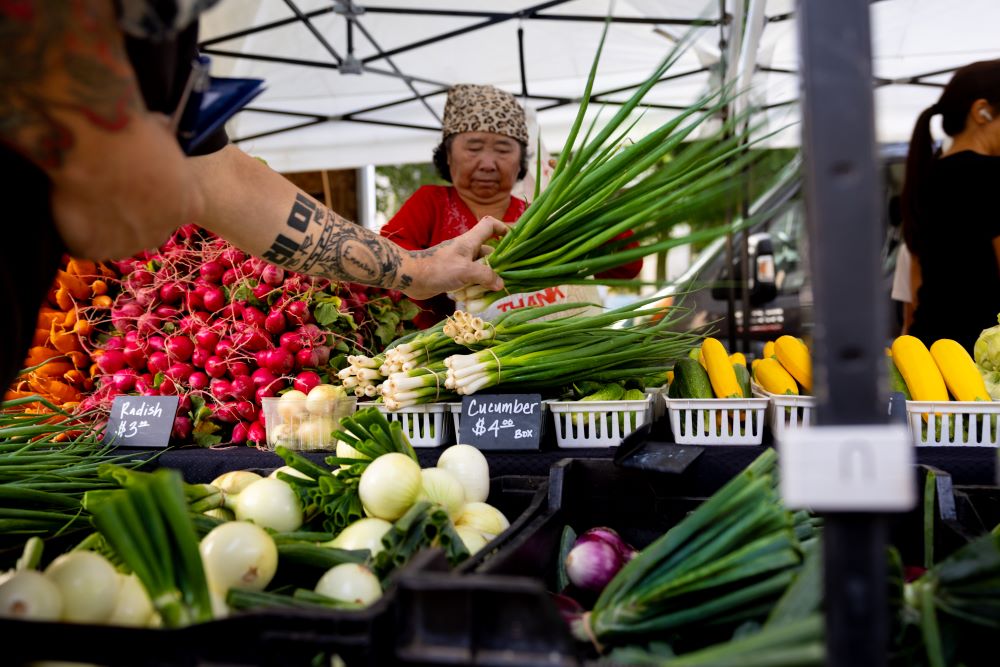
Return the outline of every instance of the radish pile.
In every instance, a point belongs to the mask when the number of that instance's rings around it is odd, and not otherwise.
[[[104,337],[94,355],[99,370],[96,391],[80,403],[80,409],[107,408],[118,394],[178,395],[181,400],[172,435],[178,441],[210,446],[222,442],[263,444],[266,440],[260,400],[293,388],[306,393],[319,384],[337,382],[336,372],[347,364],[347,355],[379,349],[401,333],[407,321],[416,315],[417,308],[401,294],[289,272],[248,255],[207,231],[191,225],[179,229],[162,248],[114,263],[122,276],[120,293],[110,311],[112,334]]]

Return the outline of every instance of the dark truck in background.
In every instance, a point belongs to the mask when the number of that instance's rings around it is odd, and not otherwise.
[[[727,238],[719,238],[706,246],[683,274],[656,293],[667,303],[681,303],[692,312],[684,325],[689,329],[712,324],[718,337],[730,349],[759,354],[765,342],[786,334],[809,339],[813,325],[812,310],[813,300],[808,262],[809,253],[799,159],[795,159],[782,171],[773,187],[754,202],[749,211],[751,218],[761,219],[748,230],[749,276],[742,276],[739,244],[734,240],[731,266],[727,259]],[[898,334],[901,323],[901,306],[890,298],[896,257],[901,238],[898,198],[902,186],[907,144],[886,144],[879,147],[883,175],[882,238],[882,282],[872,287],[883,294],[891,325],[887,337]],[[744,311],[742,289],[749,291],[749,350],[742,350]],[[733,319],[729,317],[729,300],[735,292]],[[737,346],[730,345],[730,335],[735,335]]]

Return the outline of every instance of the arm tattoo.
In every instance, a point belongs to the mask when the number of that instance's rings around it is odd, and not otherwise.
[[[6,52],[0,62],[0,141],[12,146],[46,169],[59,168],[74,143],[73,132],[52,113],[59,111],[82,115],[89,123],[106,131],[119,131],[127,125],[131,111],[141,108],[131,69],[122,47],[110,1],[76,1],[20,0],[16,2],[0,2],[0,41]]]
[[[401,249],[392,243],[339,216],[334,212],[298,193],[284,228],[262,257],[267,261],[301,272],[325,276],[332,279],[356,282],[404,290],[412,284],[412,277],[401,272],[403,259]]]

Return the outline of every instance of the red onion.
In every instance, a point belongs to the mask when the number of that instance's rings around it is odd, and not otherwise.
[[[629,561],[638,553],[636,549],[623,540],[617,531],[607,527],[595,527],[587,531],[578,537],[575,544],[579,544],[583,542],[595,540],[606,542],[616,550],[625,562]]]
[[[602,591],[605,587],[624,565],[625,561],[616,549],[606,542],[598,540],[589,540],[581,542],[579,540],[566,557],[565,567],[568,578],[574,585],[582,589],[598,592]]]

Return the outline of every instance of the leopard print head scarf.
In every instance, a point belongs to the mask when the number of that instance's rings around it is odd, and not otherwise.
[[[449,89],[444,111],[443,128],[443,138],[463,132],[488,132],[505,135],[527,144],[528,136],[524,111],[513,94],[488,85],[458,84]]]

